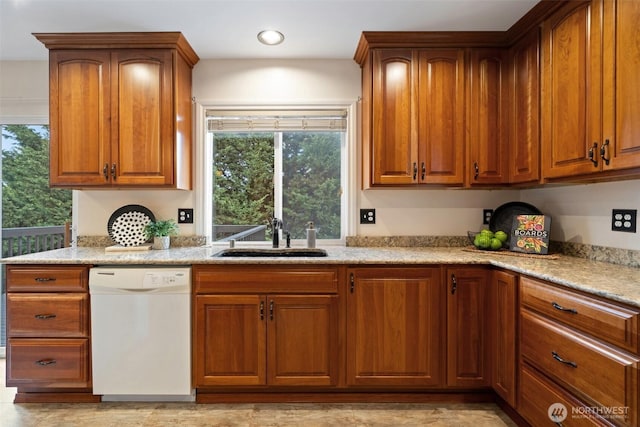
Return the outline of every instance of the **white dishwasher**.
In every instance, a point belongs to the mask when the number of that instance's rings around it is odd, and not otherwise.
[[[89,286],[91,302],[91,331],[92,355],[93,393],[102,396],[102,401],[195,401],[195,396],[191,384],[191,271],[190,267],[145,267],[103,266],[90,269]]]

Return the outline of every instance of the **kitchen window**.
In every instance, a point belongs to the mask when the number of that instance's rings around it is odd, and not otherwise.
[[[344,241],[345,223],[344,183],[346,175],[347,110],[224,110],[208,109],[206,113],[207,141],[211,148],[212,166],[212,240],[216,241],[232,239],[247,241],[271,241],[271,231],[269,225],[273,217],[281,219],[285,231],[289,232],[293,241],[304,239],[308,222],[313,221],[319,240],[340,242]]]

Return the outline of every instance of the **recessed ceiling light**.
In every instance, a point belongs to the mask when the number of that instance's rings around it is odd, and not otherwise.
[[[257,36],[258,40],[262,43],[266,45],[277,45],[283,42],[285,36],[281,32],[274,30],[264,30],[259,32]]]

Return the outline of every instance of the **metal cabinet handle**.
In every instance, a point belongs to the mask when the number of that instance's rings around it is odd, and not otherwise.
[[[111,169],[111,175],[113,180],[115,181],[116,179],[116,165],[117,164],[113,163]]]
[[[551,305],[557,310],[570,313],[573,314],[578,314],[577,310],[570,308],[566,308],[555,302],[552,302]]]
[[[264,301],[261,301],[259,307],[260,320],[264,320]]]
[[[54,359],[42,359],[37,361],[34,363],[40,366],[45,366],[54,365],[58,362]]]
[[[454,295],[457,289],[457,280],[455,274],[451,274],[451,294]]]
[[[594,168],[598,166],[598,161],[596,157],[595,158],[595,154],[597,150],[597,146],[598,146],[597,142],[594,142],[592,147],[589,149],[588,154],[589,160],[594,164]]]
[[[354,275],[352,272],[350,275],[350,293],[354,293],[354,289],[355,281]]]
[[[108,181],[109,177],[109,164],[107,163],[105,163],[103,167],[103,171],[102,171],[105,181]]]
[[[572,367],[575,368],[579,367],[578,366],[577,363],[563,359],[559,354],[554,351],[552,351],[552,357],[559,362]]]
[[[424,181],[426,176],[426,167],[425,162],[422,162],[421,165],[421,180]]]
[[[418,168],[417,167],[417,162],[414,162],[413,165],[413,180],[415,181],[417,177]]]
[[[47,282],[56,281],[56,278],[48,277],[38,277],[34,279],[37,282]]]
[[[271,300],[269,306],[270,316],[270,320],[274,321],[274,302],[275,301]]]
[[[55,314],[38,314],[34,315],[35,318],[40,320],[44,320],[56,318],[58,316]]]
[[[600,156],[606,165],[609,165],[610,159],[610,157],[606,157],[607,151],[607,146],[608,148],[610,142],[607,138],[601,147],[600,152]]]
[[[474,162],[474,180],[477,180],[479,176],[479,167],[478,162]]]

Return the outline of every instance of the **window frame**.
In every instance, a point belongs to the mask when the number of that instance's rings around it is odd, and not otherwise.
[[[197,135],[195,154],[196,161],[195,196],[194,206],[197,212],[201,212],[200,220],[196,222],[196,234],[204,236],[207,245],[227,245],[227,242],[217,242],[212,240],[213,209],[212,204],[213,191],[212,184],[213,165],[211,161],[213,154],[213,148],[210,134],[207,128],[206,111],[211,109],[224,110],[285,110],[331,110],[342,109],[347,111],[347,125],[341,148],[341,165],[340,169],[342,193],[341,198],[341,235],[339,239],[317,239],[318,244],[327,246],[336,245],[345,245],[346,239],[355,229],[354,215],[356,202],[352,194],[356,180],[356,152],[355,148],[358,134],[356,126],[357,106],[355,102],[303,105],[259,105],[261,106],[203,104],[196,102],[196,128],[202,130]],[[243,245],[263,245],[269,242],[242,242]],[[292,245],[299,246],[303,243],[304,239],[293,239]]]

